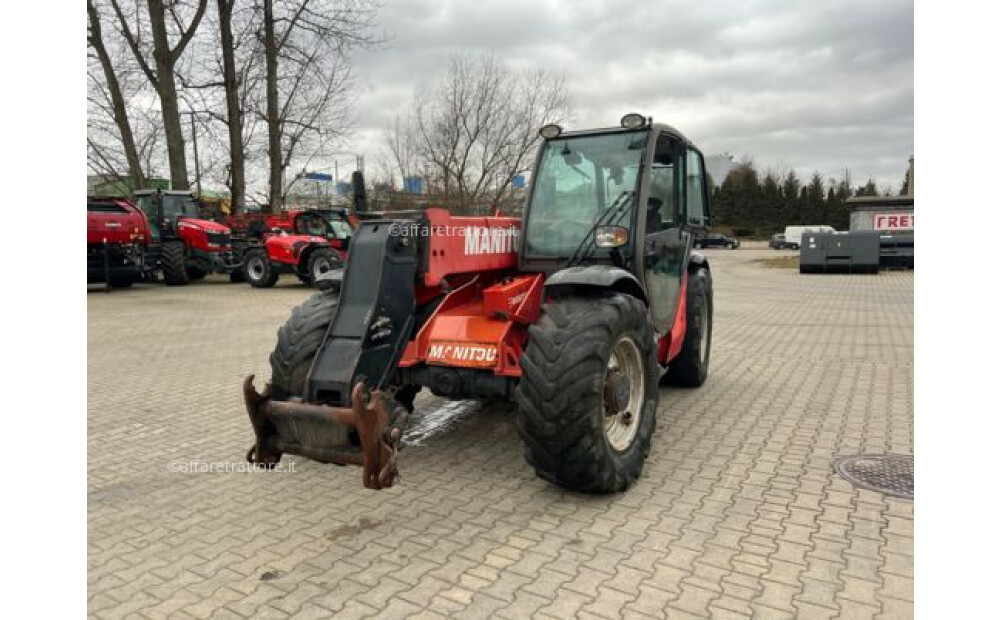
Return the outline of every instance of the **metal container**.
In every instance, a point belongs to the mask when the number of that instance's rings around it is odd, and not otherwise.
[[[854,231],[847,233],[803,233],[800,249],[800,273],[877,273],[880,259],[880,236],[876,231]]]

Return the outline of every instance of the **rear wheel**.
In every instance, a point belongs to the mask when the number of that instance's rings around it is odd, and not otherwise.
[[[161,252],[161,265],[165,284],[170,285],[186,285],[191,281],[186,266],[186,255],[184,243],[181,241],[170,241],[163,244]]]
[[[574,490],[602,493],[623,492],[640,475],[654,429],[658,394],[655,337],[645,305],[636,298],[618,293],[556,299],[545,306],[539,320],[529,328],[529,341],[521,360],[522,376],[515,395],[519,408],[517,427],[526,447],[526,458],[542,478]]]
[[[278,278],[279,274],[270,261],[266,252],[263,248],[250,249],[245,253],[242,268],[246,280],[252,286],[258,288],[266,288],[273,287]]]
[[[327,272],[340,267],[341,263],[339,255],[334,250],[326,248],[321,248],[315,250],[310,257],[308,265],[309,278],[308,283],[314,284],[320,276]]]
[[[689,275],[686,299],[686,331],[681,350],[670,363],[669,368],[663,379],[663,383],[674,386],[693,387],[701,386],[707,378],[710,355],[713,306],[711,278],[709,270],[700,267],[695,273]]]

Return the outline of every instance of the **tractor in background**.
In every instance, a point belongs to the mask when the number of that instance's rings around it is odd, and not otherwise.
[[[239,280],[240,248],[234,246],[230,229],[222,224],[200,217],[198,202],[189,190],[138,190],[134,192],[135,202],[146,216],[150,231],[150,244],[158,258],[158,263],[166,285],[185,285],[194,280],[200,280],[210,273],[228,273],[231,280]]]
[[[505,397],[517,402],[517,427],[528,462],[540,477],[573,490],[602,493],[625,491],[638,477],[651,448],[662,384],[696,387],[707,381],[712,333],[713,295],[709,261],[691,247],[709,225],[709,190],[702,153],[677,130],[637,114],[626,114],[617,128],[565,132],[557,125],[544,126],[523,219],[504,217],[457,217],[434,207],[410,219],[363,220],[354,233],[346,266],[317,276],[318,292],[296,309],[280,329],[270,359],[271,379],[259,394],[250,374],[243,383],[244,399],[255,437],[246,459],[261,466],[274,466],[286,452],[326,463],[360,465],[365,488],[391,487],[397,475],[397,451],[416,393],[423,388],[450,399]]]

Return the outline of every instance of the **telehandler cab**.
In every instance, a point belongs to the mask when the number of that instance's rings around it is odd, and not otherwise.
[[[506,397],[518,403],[517,428],[525,444],[527,460],[541,477],[571,489],[590,492],[622,492],[638,477],[650,449],[661,383],[700,387],[708,372],[712,319],[712,284],[708,261],[692,249],[694,235],[708,228],[708,191],[703,156],[678,130],[629,113],[616,128],[566,132],[556,125],[544,126],[524,217],[452,217],[446,210],[430,208],[413,221],[362,221],[351,242],[346,268],[325,273],[319,280],[321,290],[295,310],[282,328],[270,359],[272,378],[261,394],[254,389],[252,374],[244,382],[244,396],[256,439],[246,457],[252,462],[273,467],[285,452],[328,463],[361,465],[364,486],[375,489],[391,486],[397,473],[396,457],[407,416],[421,387],[452,399]]]

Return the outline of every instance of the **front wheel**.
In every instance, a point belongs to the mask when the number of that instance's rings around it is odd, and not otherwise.
[[[279,274],[270,261],[266,252],[263,248],[249,250],[244,254],[243,269],[244,277],[249,284],[256,288],[268,288],[273,287],[278,278]]]
[[[186,255],[185,246],[182,241],[170,241],[163,244],[161,252],[161,267],[165,284],[172,286],[179,285],[186,285],[191,281],[186,266]]]
[[[707,378],[710,356],[712,327],[713,301],[711,278],[710,272],[703,267],[689,275],[686,296],[686,330],[681,350],[675,358],[670,361],[668,370],[663,379],[663,384],[686,387],[697,387],[702,385]]]
[[[335,250],[326,248],[321,248],[315,250],[310,257],[308,265],[308,280],[302,280],[309,284],[315,284],[318,279],[324,274],[341,266],[341,262],[339,256]]]
[[[623,492],[638,478],[649,450],[655,422],[658,395],[655,335],[645,304],[632,296],[616,293],[554,299],[543,308],[540,318],[529,329],[529,341],[521,358],[522,376],[515,395],[519,409],[517,427],[525,445],[526,459],[541,477],[572,490],[600,493]]]

